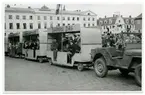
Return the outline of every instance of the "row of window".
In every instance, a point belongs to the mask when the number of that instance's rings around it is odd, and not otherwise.
[[[107,24],[107,20],[105,20],[103,21],[99,21],[99,24],[102,25],[103,23],[104,22],[104,24]],[[112,24],[112,20],[110,18],[109,20],[109,24]],[[126,19],[126,23],[129,23],[129,19]],[[131,23],[134,24],[134,20],[132,18]],[[120,23],[122,21],[119,20],[118,22]]]
[[[15,19],[19,19],[18,20],[21,18],[19,17],[21,16],[17,15],[16,14]],[[9,15],[9,19],[13,19],[14,18],[13,15]],[[25,21],[26,17],[25,14],[24,16],[23,14],[22,19],[24,19]],[[33,20],[33,16],[29,16],[29,19],[32,20]]]
[[[16,29],[28,29],[28,27],[26,23],[22,23],[22,28],[20,27],[20,23],[16,23]],[[95,26],[94,22],[93,24],[87,23],[89,24],[84,24],[84,27],[90,27],[93,26],[91,27]],[[14,29],[14,23],[9,23],[9,29]],[[34,23],[29,23],[29,29],[34,29],[33,24]],[[76,25],[74,23],[72,24],[67,23],[69,24],[62,23],[64,24],[61,25],[65,26],[70,25]],[[38,29],[41,29],[42,27],[41,23],[38,23]],[[44,23],[44,27],[45,29],[48,28],[47,25],[48,27],[47,23]],[[50,23],[50,27],[53,27],[53,23]],[[57,26],[61,26],[60,22],[59,24],[58,22]],[[6,28],[6,23],[5,25],[5,30]]]
[[[113,26],[105,26],[102,28],[106,29],[109,28],[110,29],[115,28],[114,24]],[[131,25],[128,25],[124,26],[126,28],[133,28],[135,27]],[[123,27],[123,25],[118,26],[121,28],[123,28]]]
[[[9,23],[9,29],[14,29],[14,24],[13,23]],[[20,29],[20,23],[16,23],[16,29]],[[27,29],[27,24],[25,23],[23,23],[23,29]],[[32,29],[33,29],[33,23],[29,23],[29,28]],[[6,26],[5,24],[5,28],[6,30]]]
[[[67,17],[68,18],[64,17],[63,16],[62,20],[69,20],[67,21],[71,20],[75,21],[73,20],[79,21],[81,19],[78,17],[71,17],[73,18]],[[83,20],[86,21],[86,20],[91,21],[91,20],[92,19],[92,21],[95,21],[95,18],[90,18],[88,18],[88,19],[84,17]],[[9,19],[13,19],[14,18],[13,15],[9,15]],[[24,14],[22,17],[23,20],[26,20],[26,16]],[[18,15],[17,14],[15,18],[17,19],[20,19],[20,16]],[[29,16],[29,19],[32,20],[33,20],[33,16]],[[40,16],[37,16],[37,20],[41,20]],[[47,20],[48,19],[47,16],[44,16],[44,20]],[[50,16],[50,20],[53,20],[53,18],[54,17]],[[57,17],[57,20],[61,20],[61,18],[59,17]]]

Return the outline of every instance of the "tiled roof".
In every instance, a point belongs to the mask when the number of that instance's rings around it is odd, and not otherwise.
[[[5,11],[8,12],[23,12],[34,13],[34,10],[30,8],[18,8],[12,7],[10,8],[5,8]]]
[[[25,12],[32,13],[38,13],[51,14],[55,14],[56,10],[54,9],[50,9],[46,6],[45,5],[40,8],[25,8],[13,7],[7,8],[6,6],[5,11],[8,12],[22,12],[23,14],[23,12],[27,13]],[[96,14],[90,11],[76,11],[78,10],[72,11],[66,10],[61,12],[63,13],[61,14],[65,14],[68,15],[66,14],[77,15],[87,15],[84,13],[88,12],[90,12],[95,15],[96,15]]]
[[[135,18],[136,19],[142,19],[142,12],[140,15]]]
[[[133,23],[132,23],[132,19],[134,22],[134,18],[124,17],[123,17],[125,24],[135,24]],[[127,21],[128,19],[128,23]]]
[[[118,16],[113,17],[100,18],[97,20],[97,24],[100,25],[100,21],[102,21],[102,25],[101,23],[102,26],[109,25],[114,25],[116,21],[117,17]],[[132,19],[134,22],[134,18],[126,17],[122,17],[126,25],[127,24],[135,24],[133,23],[132,23]],[[128,23],[127,21],[128,19]]]
[[[111,25],[115,24],[117,17],[109,17],[105,18],[99,18],[97,21],[98,25],[100,25],[100,22],[101,20],[102,22],[101,26],[102,24],[103,26],[106,25]]]

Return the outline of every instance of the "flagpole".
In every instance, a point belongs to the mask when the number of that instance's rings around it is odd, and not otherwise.
[[[61,35],[61,51],[63,51],[63,32]],[[63,28],[63,22],[62,9],[62,4],[60,5],[61,9],[61,24]]]

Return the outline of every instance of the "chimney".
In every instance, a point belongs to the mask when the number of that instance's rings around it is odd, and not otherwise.
[[[128,17],[131,18],[131,15]]]
[[[106,19],[106,14],[105,17]]]
[[[5,7],[10,8],[10,5],[9,4]]]
[[[113,14],[113,17],[115,17],[115,14]]]
[[[64,5],[63,10],[64,12],[66,10]]]
[[[32,7],[28,6],[29,9],[32,9],[30,8]]]

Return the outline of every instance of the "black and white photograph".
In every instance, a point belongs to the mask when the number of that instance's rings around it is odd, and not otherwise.
[[[19,3],[13,2],[15,3],[5,3],[3,7],[4,15],[4,21],[3,25],[4,29],[3,33],[4,35],[4,51],[4,92],[21,91],[142,91],[142,28],[143,4],[135,4],[131,3],[123,4],[81,4],[74,4],[58,3],[54,4],[44,3],[45,4],[31,3],[27,4]]]

